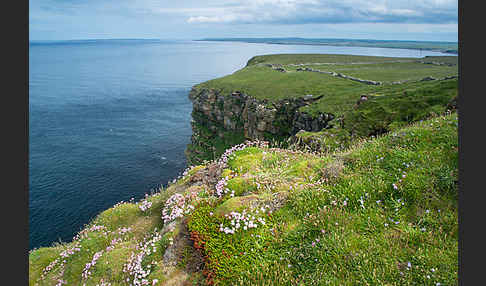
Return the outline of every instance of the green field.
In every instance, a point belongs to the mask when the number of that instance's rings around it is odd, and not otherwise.
[[[321,113],[333,114],[339,121],[348,119],[342,124],[352,129],[359,117],[365,115],[368,121],[386,122],[391,120],[409,123],[419,119],[423,119],[432,112],[442,112],[449,101],[457,95],[458,70],[457,57],[398,58],[340,55],[298,54],[300,55],[283,54],[260,56],[250,59],[246,67],[230,75],[215,79],[196,85],[194,89],[218,89],[228,96],[234,91],[240,91],[260,100],[264,100],[270,103],[285,99],[302,97],[309,95],[324,97],[311,104],[300,108],[301,111],[314,115]],[[331,71],[366,80],[381,81],[382,85],[369,85],[348,79],[336,77],[329,74],[296,70],[308,68],[325,71]],[[356,108],[356,104],[361,95],[367,95],[370,100]],[[279,72],[268,65],[283,67],[288,72]],[[457,78],[442,80],[420,81],[425,78],[441,79],[454,76]],[[369,135],[373,133],[364,130],[358,131],[358,135]],[[401,80],[402,84],[391,84]],[[394,119],[383,120],[387,116]],[[384,126],[383,131],[389,130]],[[433,63],[443,63],[443,65],[429,63]]]
[[[417,62],[406,62],[404,63],[389,63],[367,64],[347,64],[331,65],[330,64],[306,65],[302,66],[305,68],[307,67],[323,71],[331,71],[363,79],[383,82],[384,83],[391,83],[395,81],[410,81],[419,80],[429,76],[436,78],[442,78],[453,75],[457,75],[458,71],[457,66],[449,66],[445,67],[441,66],[424,64]],[[293,67],[288,69],[291,71],[296,71],[298,67]]]

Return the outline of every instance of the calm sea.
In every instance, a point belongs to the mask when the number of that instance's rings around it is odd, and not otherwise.
[[[46,246],[56,241],[68,241],[97,214],[121,201],[138,200],[148,193],[178,176],[186,167],[184,151],[190,141],[191,131],[190,125],[192,105],[188,98],[188,93],[192,85],[229,74],[243,67],[252,56],[275,53],[324,53],[408,57],[443,54],[434,52],[396,49],[318,46],[278,45],[219,42],[138,40],[89,40],[91,41],[31,42],[29,46],[29,249]]]

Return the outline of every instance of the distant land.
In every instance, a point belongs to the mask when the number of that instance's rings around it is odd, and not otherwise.
[[[93,43],[91,44],[112,43],[131,43],[144,42],[142,43],[152,42],[156,43],[161,42],[169,42],[169,40],[153,39],[131,38],[115,38],[111,39],[82,39],[60,40],[30,40],[28,45],[49,45],[53,44],[60,45],[88,44]]]
[[[321,38],[204,38],[196,41],[227,41],[236,42],[259,43],[275,44],[296,45],[327,45],[334,46],[367,47],[391,48],[410,49],[414,49],[440,52],[454,54],[458,54],[458,42],[419,41],[384,40],[360,39],[343,39]]]

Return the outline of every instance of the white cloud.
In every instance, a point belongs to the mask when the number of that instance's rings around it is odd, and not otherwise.
[[[457,23],[457,1],[445,0],[426,0],[422,1],[416,0],[411,1],[401,0],[388,1],[384,0],[371,1],[357,0],[240,0],[228,6],[208,4],[210,8],[179,9],[179,13],[185,14],[188,23],[228,23],[232,22],[239,23],[283,23],[287,24],[310,23],[344,23],[359,22],[363,23],[370,22],[393,23]]]
[[[206,16],[201,16],[191,17],[186,21],[189,23],[216,23],[231,22],[237,20],[235,15],[229,15],[225,16],[214,16],[210,17]]]

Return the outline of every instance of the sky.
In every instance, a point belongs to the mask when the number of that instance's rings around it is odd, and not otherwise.
[[[29,0],[29,40],[63,40],[133,38],[168,39],[198,39],[214,37],[283,37],[397,40],[437,41],[458,42],[458,0],[288,0],[207,0],[203,1],[187,0],[158,1],[153,0]]]

